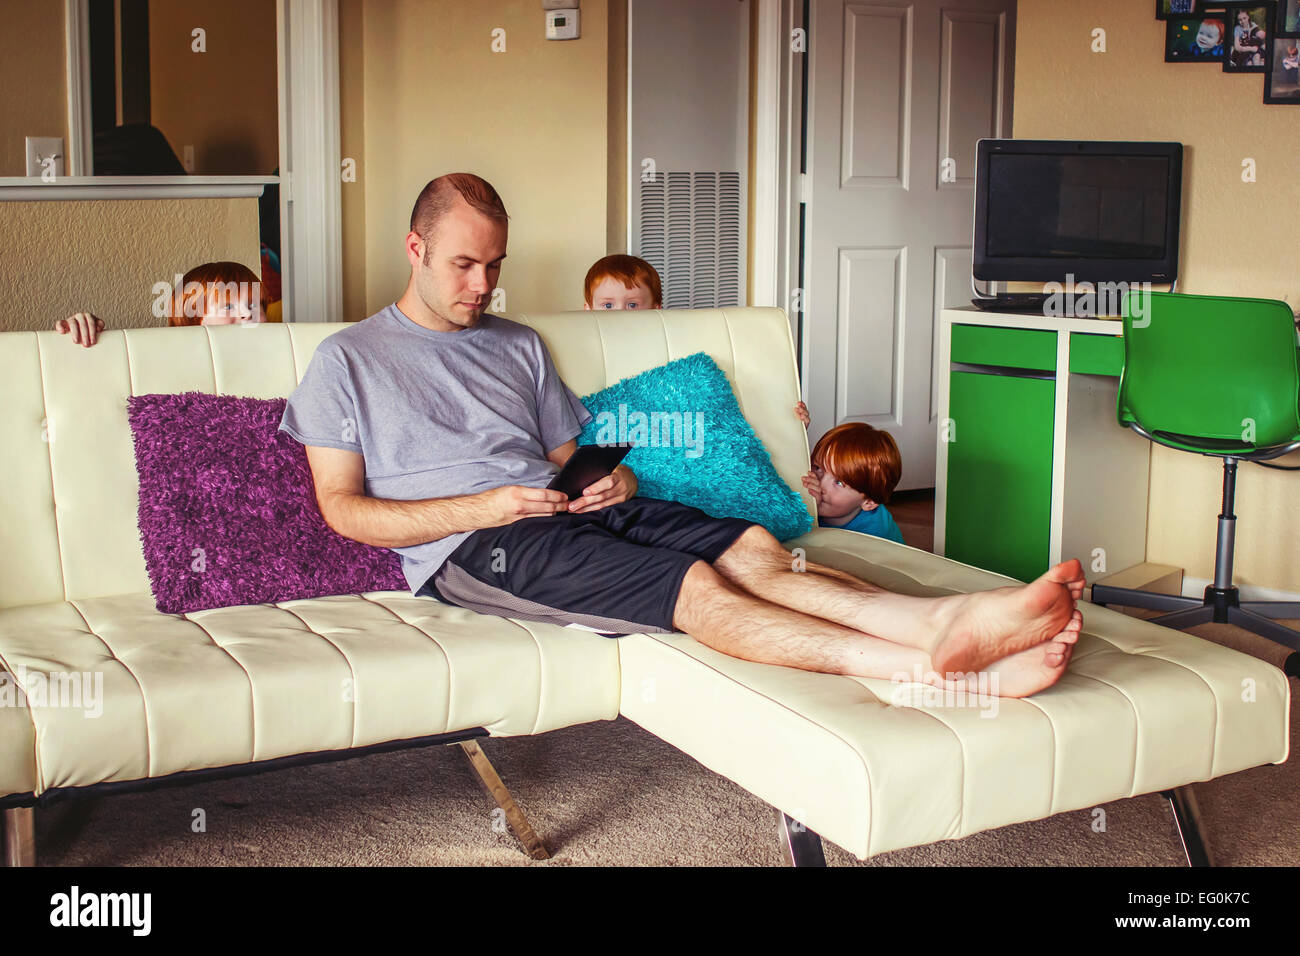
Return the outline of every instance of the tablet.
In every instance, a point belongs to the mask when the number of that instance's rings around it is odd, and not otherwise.
[[[611,473],[631,449],[631,445],[585,445],[578,448],[547,487],[564,492],[571,500],[582,497],[582,490]]]

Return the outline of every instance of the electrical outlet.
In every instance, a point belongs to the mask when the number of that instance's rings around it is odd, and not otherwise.
[[[26,153],[26,176],[33,177],[55,178],[63,176],[65,168],[63,138],[59,137],[30,137],[25,137]]]
[[[194,149],[193,145],[184,145],[182,152],[182,164],[187,173],[193,174],[195,165]]]

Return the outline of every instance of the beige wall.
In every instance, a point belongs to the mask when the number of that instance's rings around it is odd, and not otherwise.
[[[269,175],[278,165],[278,103],[276,13],[273,0],[153,0],[149,7],[150,87],[152,123],[162,131],[180,160],[185,145],[195,146],[195,175]],[[191,31],[197,27],[206,30],[206,53],[193,52]]]
[[[257,199],[188,199],[184,200],[0,201],[0,332],[49,329],[56,320],[77,311],[91,311],[103,318],[109,328],[141,327],[165,324],[152,314],[153,286],[206,261],[227,260],[242,262],[260,275]]]
[[[1018,0],[1014,135],[1018,138],[1174,140],[1185,143],[1183,240],[1179,289],[1184,292],[1281,298],[1300,305],[1300,241],[1295,232],[1296,211],[1300,206],[1300,113],[1294,107],[1262,104],[1262,75],[1224,75],[1217,66],[1163,63],[1163,23],[1154,20],[1152,4],[1139,0],[1090,0],[1086,5],[1050,0]],[[1220,461],[1156,447],[1152,455],[1147,558],[1184,567],[1190,576],[1212,578],[1215,523],[1219,507]],[[1243,464],[1238,475],[1237,582],[1300,592],[1300,507],[1296,506],[1300,475]],[[1105,28],[1108,53],[1090,53],[1092,29]],[[1257,161],[1257,183],[1240,181],[1245,157]],[[1300,455],[1292,455],[1283,463],[1300,465]]]
[[[628,127],[627,91],[628,77],[628,29],[626,0],[614,0],[608,3],[608,112],[607,227],[606,254],[628,253],[627,231],[628,223],[627,207],[628,165],[627,147]]]
[[[66,156],[67,123],[65,31],[62,3],[32,3],[28,0],[0,0],[0,90],[0,176],[25,176],[25,136],[55,136],[63,138]]]
[[[362,55],[344,58],[343,90],[355,82],[360,60],[363,121],[364,217],[349,212],[346,225],[348,289],[363,275],[362,313],[369,314],[397,299],[410,274],[402,247],[413,202],[426,181],[445,172],[470,171],[486,177],[499,191],[511,216],[509,257],[500,276],[508,312],[582,308],[582,279],[591,263],[605,254],[608,242],[609,44],[606,0],[589,0],[581,6],[582,37],[575,41],[545,41],[543,12],[537,0],[364,0],[361,6]],[[499,27],[506,30],[506,53],[491,52],[492,30]],[[353,247],[357,228],[364,232],[364,260]],[[346,2],[343,16],[356,18]]]
[[[341,183],[341,200],[343,319],[348,322],[363,319],[373,311],[366,308],[366,223],[365,206],[366,182],[364,102],[365,84],[365,60],[364,39],[365,31],[364,0],[341,0],[339,7],[340,133],[340,155],[355,162],[355,180]]]

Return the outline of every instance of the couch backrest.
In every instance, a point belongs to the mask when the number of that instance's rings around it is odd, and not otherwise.
[[[137,526],[138,484],[126,407],[128,395],[197,391],[264,398],[287,397],[298,383],[318,343],[347,324],[299,323],[282,325],[134,329],[104,332],[96,346],[86,349],[53,332],[0,333],[0,607],[149,591]],[[548,346],[561,376],[581,396],[647,369],[702,350],[709,353],[727,373],[743,411],[770,453],[783,480],[802,494],[800,477],[808,468],[808,440],[791,407],[798,399],[798,383],[788,319],[779,308],[605,312],[575,312],[511,316],[536,328]]]

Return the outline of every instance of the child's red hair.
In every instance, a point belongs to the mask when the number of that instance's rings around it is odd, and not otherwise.
[[[619,281],[627,288],[634,288],[638,283],[644,285],[651,292],[653,308],[662,307],[662,290],[660,276],[651,264],[640,258],[624,254],[616,254],[604,257],[596,262],[588,271],[584,284],[584,298],[588,306],[593,305],[593,290],[604,278],[613,278]]]
[[[901,456],[894,438],[888,433],[861,422],[850,422],[836,426],[824,434],[815,445],[812,455],[812,464],[831,473],[838,479],[878,504],[887,504],[901,476]]]
[[[256,293],[259,281],[258,276],[245,265],[231,261],[219,261],[200,264],[184,274],[180,287],[174,290],[172,311],[168,318],[168,326],[196,326],[202,324],[202,317],[206,309],[206,297],[213,285],[231,283],[249,283],[250,292]],[[198,302],[201,294],[205,299]]]

